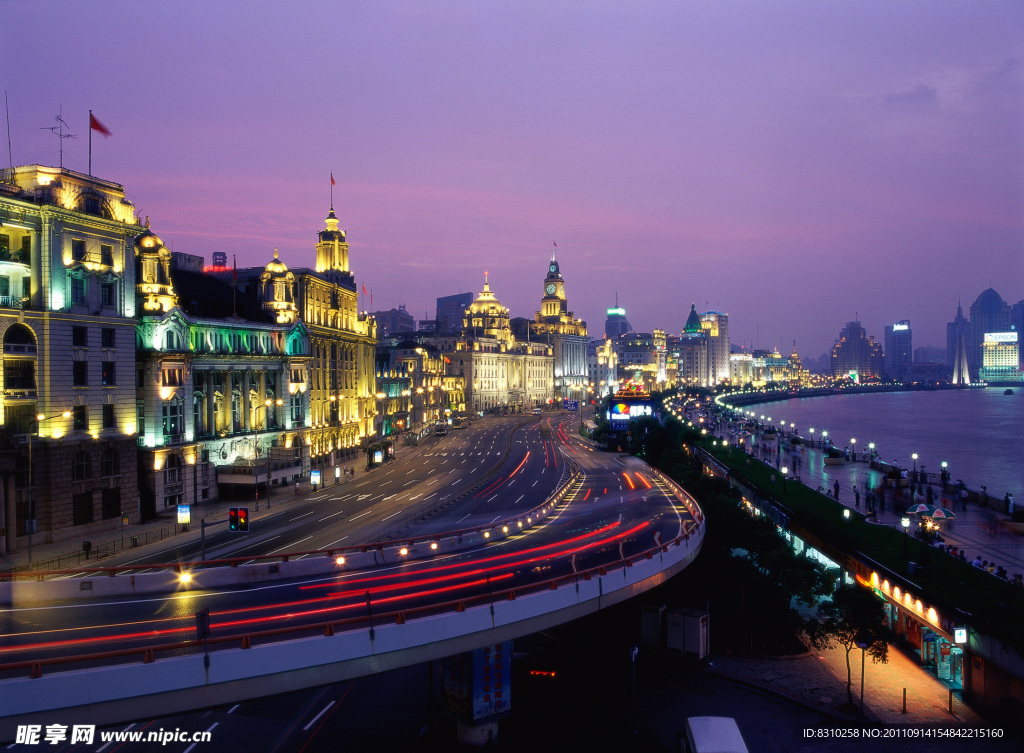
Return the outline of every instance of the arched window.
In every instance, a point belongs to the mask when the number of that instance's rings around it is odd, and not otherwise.
[[[82,481],[91,478],[91,458],[88,452],[84,451],[79,451],[74,455],[73,464],[73,481]]]
[[[182,478],[182,466],[180,456],[175,453],[168,455],[164,469],[164,484],[170,484],[180,482]]]

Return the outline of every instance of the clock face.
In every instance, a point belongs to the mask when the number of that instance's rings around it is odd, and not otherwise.
[[[556,264],[552,263],[549,267],[549,271],[552,273],[556,273],[558,270],[558,268]]]
[[[546,292],[548,295],[552,295],[555,293],[556,287],[554,283],[548,283],[546,286]]]

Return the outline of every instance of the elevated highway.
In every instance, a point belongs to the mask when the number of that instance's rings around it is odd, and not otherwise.
[[[106,724],[150,714],[165,714],[343,680],[438,658],[540,630],[587,614],[636,595],[683,569],[698,554],[703,536],[702,513],[686,493],[637,460],[594,452],[555,421],[525,429],[549,448],[544,464],[529,465],[530,448],[515,468],[505,467],[446,507],[400,526],[411,538],[360,545],[338,565],[337,550],[274,555],[277,561],[195,569],[193,582],[184,587],[173,570],[136,574],[136,583],[147,578],[146,594],[69,599],[77,580],[0,584],[10,588],[0,659],[0,740],[12,737],[15,723],[51,723],[57,710],[62,723]],[[524,490],[557,468],[560,483],[529,508]],[[209,609],[211,633],[206,641],[195,640],[195,613]],[[133,576],[90,578],[124,584]],[[460,521],[464,528],[441,530],[445,521]],[[40,589],[50,588],[62,596],[48,601]]]

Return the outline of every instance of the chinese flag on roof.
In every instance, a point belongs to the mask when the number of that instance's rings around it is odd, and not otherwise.
[[[90,112],[90,129],[97,131],[108,138],[111,134],[110,130],[107,128]]]

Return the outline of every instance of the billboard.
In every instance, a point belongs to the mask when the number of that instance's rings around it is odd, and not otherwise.
[[[608,417],[612,430],[623,430],[630,419],[636,419],[646,416],[653,416],[653,405],[649,399],[640,399],[620,398],[611,400]]]
[[[1003,343],[1014,343],[1018,342],[1018,332],[1002,332],[1000,333],[984,333],[984,342]]]

